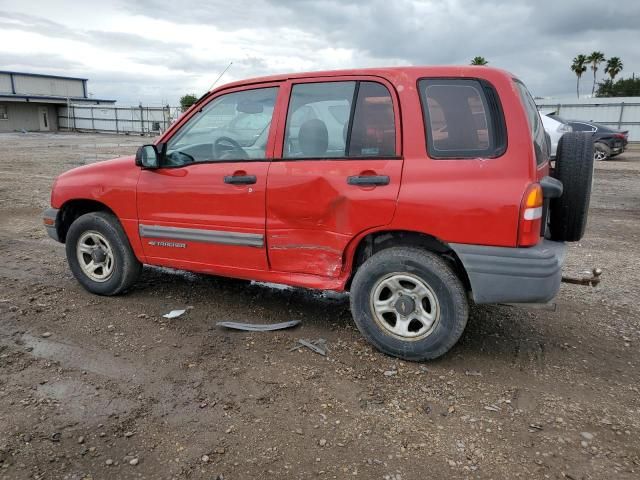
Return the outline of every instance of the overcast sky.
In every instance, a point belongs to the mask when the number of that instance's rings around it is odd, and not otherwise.
[[[574,55],[599,50],[607,57],[620,56],[624,64],[623,77],[640,72],[640,0],[360,0],[202,0],[72,1],[0,0],[0,69],[86,77],[93,97],[116,99],[122,104],[175,104],[183,93],[203,94],[229,62],[234,63],[219,83],[260,75],[315,70],[375,66],[449,64],[467,64],[476,55],[484,56],[494,66],[507,69],[523,80],[535,96],[571,95],[575,90],[575,75],[568,69]],[[588,70],[581,81],[584,95],[591,92],[592,73]],[[604,74],[604,64],[598,73],[599,80]]]

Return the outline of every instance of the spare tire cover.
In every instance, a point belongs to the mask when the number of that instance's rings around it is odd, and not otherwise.
[[[590,134],[578,132],[571,132],[563,135],[558,143],[555,168],[553,176],[563,183],[563,194],[558,198],[551,200],[550,209],[550,231],[552,240],[563,241],[579,241],[583,236],[586,228],[593,176],[593,139]]]

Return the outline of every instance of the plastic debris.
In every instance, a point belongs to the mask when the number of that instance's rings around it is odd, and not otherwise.
[[[326,340],[322,338],[315,340],[311,341],[304,339],[298,339],[296,343],[290,350],[291,351],[297,350],[302,347],[305,347],[323,356],[326,356],[327,350]]]
[[[177,318],[184,314],[186,311],[185,309],[182,309],[178,310],[173,310],[168,313],[163,315],[164,318],[171,319]]]
[[[227,321],[221,322],[217,322],[216,325],[222,327],[238,330],[247,331],[254,331],[261,332],[285,329],[294,327],[302,322],[299,320],[292,320],[290,321],[272,324],[255,324],[235,322]]]

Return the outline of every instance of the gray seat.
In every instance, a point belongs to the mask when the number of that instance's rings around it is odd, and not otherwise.
[[[321,157],[325,156],[328,148],[328,130],[324,122],[319,119],[311,119],[304,122],[299,129],[298,142],[302,156],[309,157]]]

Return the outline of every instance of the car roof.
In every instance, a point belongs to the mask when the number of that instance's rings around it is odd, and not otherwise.
[[[314,77],[372,76],[378,76],[392,81],[406,76],[417,77],[425,76],[458,77],[507,76],[511,78],[516,77],[505,70],[485,66],[451,65],[449,66],[408,66],[334,70],[322,71],[290,73],[245,79],[228,83],[212,90],[209,93],[235,87],[261,83],[279,82],[294,79],[300,79]]]
[[[600,124],[595,122],[582,120],[569,120],[569,123],[580,123],[596,127],[597,129],[611,132],[615,132],[618,131],[608,126]]]

